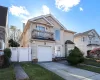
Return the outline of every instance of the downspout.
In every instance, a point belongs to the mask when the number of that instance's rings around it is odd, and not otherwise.
[[[67,57],[67,44],[65,44],[65,57]]]

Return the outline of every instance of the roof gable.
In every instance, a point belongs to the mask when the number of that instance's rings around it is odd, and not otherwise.
[[[47,15],[45,15],[45,17],[48,21],[54,25],[55,24],[59,25],[61,28],[67,30],[55,17],[53,15],[49,14]]]
[[[51,24],[48,26],[52,26],[56,28],[56,27],[60,27],[59,28],[64,30],[68,32],[75,33],[76,33],[76,32],[68,30],[56,19],[53,15],[49,14],[45,15],[43,15],[27,20],[31,22],[32,20],[32,22],[36,21],[40,19],[42,19],[48,23],[49,24]],[[50,20],[50,18],[51,18],[51,19]],[[40,21],[39,20],[39,22],[40,22]],[[42,22],[42,21],[41,20],[41,22]],[[44,22],[43,21],[43,23],[44,23]]]
[[[99,34],[95,31],[97,30],[94,29],[92,29],[85,32],[76,34],[75,35],[74,37],[85,36],[91,35],[91,33],[94,34],[96,34],[100,40]]]
[[[46,14],[48,15],[42,15],[28,20],[30,21],[34,21],[38,20],[42,18],[43,19],[47,22],[52,26],[53,26],[55,25],[51,22],[50,18],[49,20],[50,16],[52,20],[53,21],[60,26],[62,26],[60,27],[66,30],[67,30],[56,18],[52,15],[50,14]],[[48,17],[49,17],[49,18],[48,18]]]
[[[82,33],[79,33],[75,34],[75,37],[82,36],[87,36],[89,32],[90,32],[95,29],[91,29],[91,30],[86,31]]]
[[[42,23],[48,24],[52,26],[53,26],[52,23],[50,23],[43,15],[41,16],[30,19],[29,20],[29,21]]]
[[[100,40],[99,34],[97,33],[95,29],[92,30],[92,31],[87,34],[89,35],[93,35],[95,38],[95,34]]]

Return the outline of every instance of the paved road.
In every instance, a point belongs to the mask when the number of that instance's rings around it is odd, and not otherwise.
[[[60,63],[53,62],[50,62],[46,63],[40,63],[38,64],[45,68],[55,73],[60,76],[66,80],[100,80],[100,74],[92,72],[85,70],[80,69],[70,66]]]

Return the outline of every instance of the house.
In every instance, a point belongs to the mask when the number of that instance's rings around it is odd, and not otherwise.
[[[74,34],[75,32],[68,30],[52,15],[50,14],[46,15],[39,16],[31,19],[29,19],[24,28],[23,32],[21,36],[20,43],[21,47],[31,47],[32,49],[32,60],[35,61],[41,62],[42,61],[51,61],[56,57],[65,57],[67,55],[68,51],[74,48],[74,44],[73,42],[74,38]]]
[[[93,29],[82,33],[75,34],[74,38],[74,42],[77,47],[83,52],[84,56],[88,56],[88,51],[89,51],[95,48],[99,48],[100,46],[100,38],[98,33]]]
[[[2,50],[6,47],[7,47],[7,41],[8,43],[7,38],[8,34],[7,29],[8,31],[7,26],[7,15],[8,11],[7,13],[8,9],[9,8],[2,6],[0,6],[0,56],[2,54]]]

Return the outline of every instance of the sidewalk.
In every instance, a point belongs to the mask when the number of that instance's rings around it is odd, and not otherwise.
[[[16,79],[17,80],[24,80],[29,79],[28,75],[27,75],[20,65],[17,63],[15,65],[14,63],[14,68]]]

